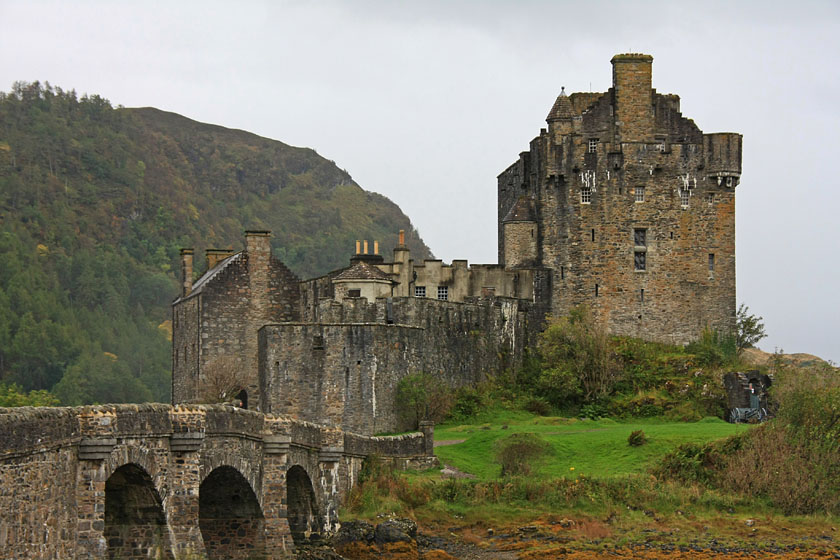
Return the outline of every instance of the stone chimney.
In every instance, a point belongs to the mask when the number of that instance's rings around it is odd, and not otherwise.
[[[654,116],[652,104],[652,56],[643,54],[632,53],[615,55],[611,60],[613,67],[613,82],[615,113],[615,122],[618,132],[618,142],[644,142],[649,140],[654,131]]]
[[[207,271],[215,267],[219,263],[234,254],[232,249],[208,249],[205,251],[206,269]]]
[[[191,293],[193,277],[193,262],[194,250],[191,248],[183,248],[180,250],[181,260],[182,288],[182,297],[186,297]]]
[[[259,307],[267,297],[269,284],[269,268],[271,253],[270,241],[272,232],[263,230],[245,231],[246,243],[247,266],[249,277],[252,305]]]

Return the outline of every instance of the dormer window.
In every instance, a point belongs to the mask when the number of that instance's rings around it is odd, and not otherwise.
[[[590,138],[588,141],[588,153],[596,153],[599,140],[598,138]]]
[[[592,192],[591,187],[587,186],[582,186],[580,193],[580,199],[582,204],[590,204],[592,199]]]

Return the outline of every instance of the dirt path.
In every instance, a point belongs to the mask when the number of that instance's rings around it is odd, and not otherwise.
[[[466,439],[453,439],[449,440],[438,440],[434,441],[434,447],[436,448],[442,446],[454,445],[462,443],[466,441]]]

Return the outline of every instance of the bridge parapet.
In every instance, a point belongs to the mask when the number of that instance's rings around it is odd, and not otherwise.
[[[374,453],[401,466],[422,464],[431,446],[431,432],[382,437],[362,436],[284,416],[272,416],[224,405],[125,404],[61,408],[0,409],[0,484],[5,490],[0,496],[0,548],[16,558],[101,558],[116,555],[132,559],[132,549],[167,558],[213,550],[224,557],[247,558],[262,550],[268,558],[282,557],[294,549],[293,539],[336,528],[338,505],[356,481],[364,458]],[[252,496],[248,510],[225,505],[229,485],[236,488],[237,496]],[[231,541],[230,529],[235,526],[249,526],[246,537]],[[218,518],[226,511],[235,511],[234,519]],[[131,520],[143,519],[144,525],[131,525]]]

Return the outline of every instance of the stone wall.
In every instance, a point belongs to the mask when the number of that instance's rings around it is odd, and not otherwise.
[[[362,299],[323,302],[316,313],[320,322],[267,325],[260,330],[260,369],[262,410],[340,427],[350,431],[369,434],[405,429],[395,414],[395,394],[398,381],[409,374],[423,372],[438,375],[453,387],[475,383],[519,362],[526,344],[527,316],[521,301],[501,298],[489,299],[479,303],[458,303],[419,298],[380,298],[374,304]]]
[[[551,271],[549,297],[551,314],[564,315],[575,305],[588,304],[613,333],[680,344],[696,339],[705,326],[725,330],[735,327],[735,190],[741,171],[741,136],[733,133],[704,135],[695,124],[680,113],[678,96],[658,94],[651,86],[651,57],[644,55],[619,55],[614,58],[614,87],[604,94],[560,95],[548,118],[548,126],[531,142],[529,150],[499,176],[499,257],[504,259],[505,249],[502,220],[522,195],[535,198],[539,264]]]
[[[283,557],[294,549],[288,517],[298,512],[288,510],[286,472],[296,466],[313,496],[318,532],[336,528],[338,504],[354,484],[363,458],[372,453],[404,461],[414,457],[422,459],[431,448],[432,435],[415,434],[393,438],[369,438],[280,416],[270,416],[226,406],[174,406],[154,404],[57,408],[0,409],[0,433],[4,434],[0,451],[0,548],[7,557],[41,559],[128,557],[177,557],[205,551],[208,544],[224,557],[247,557],[263,549],[272,558]]]

